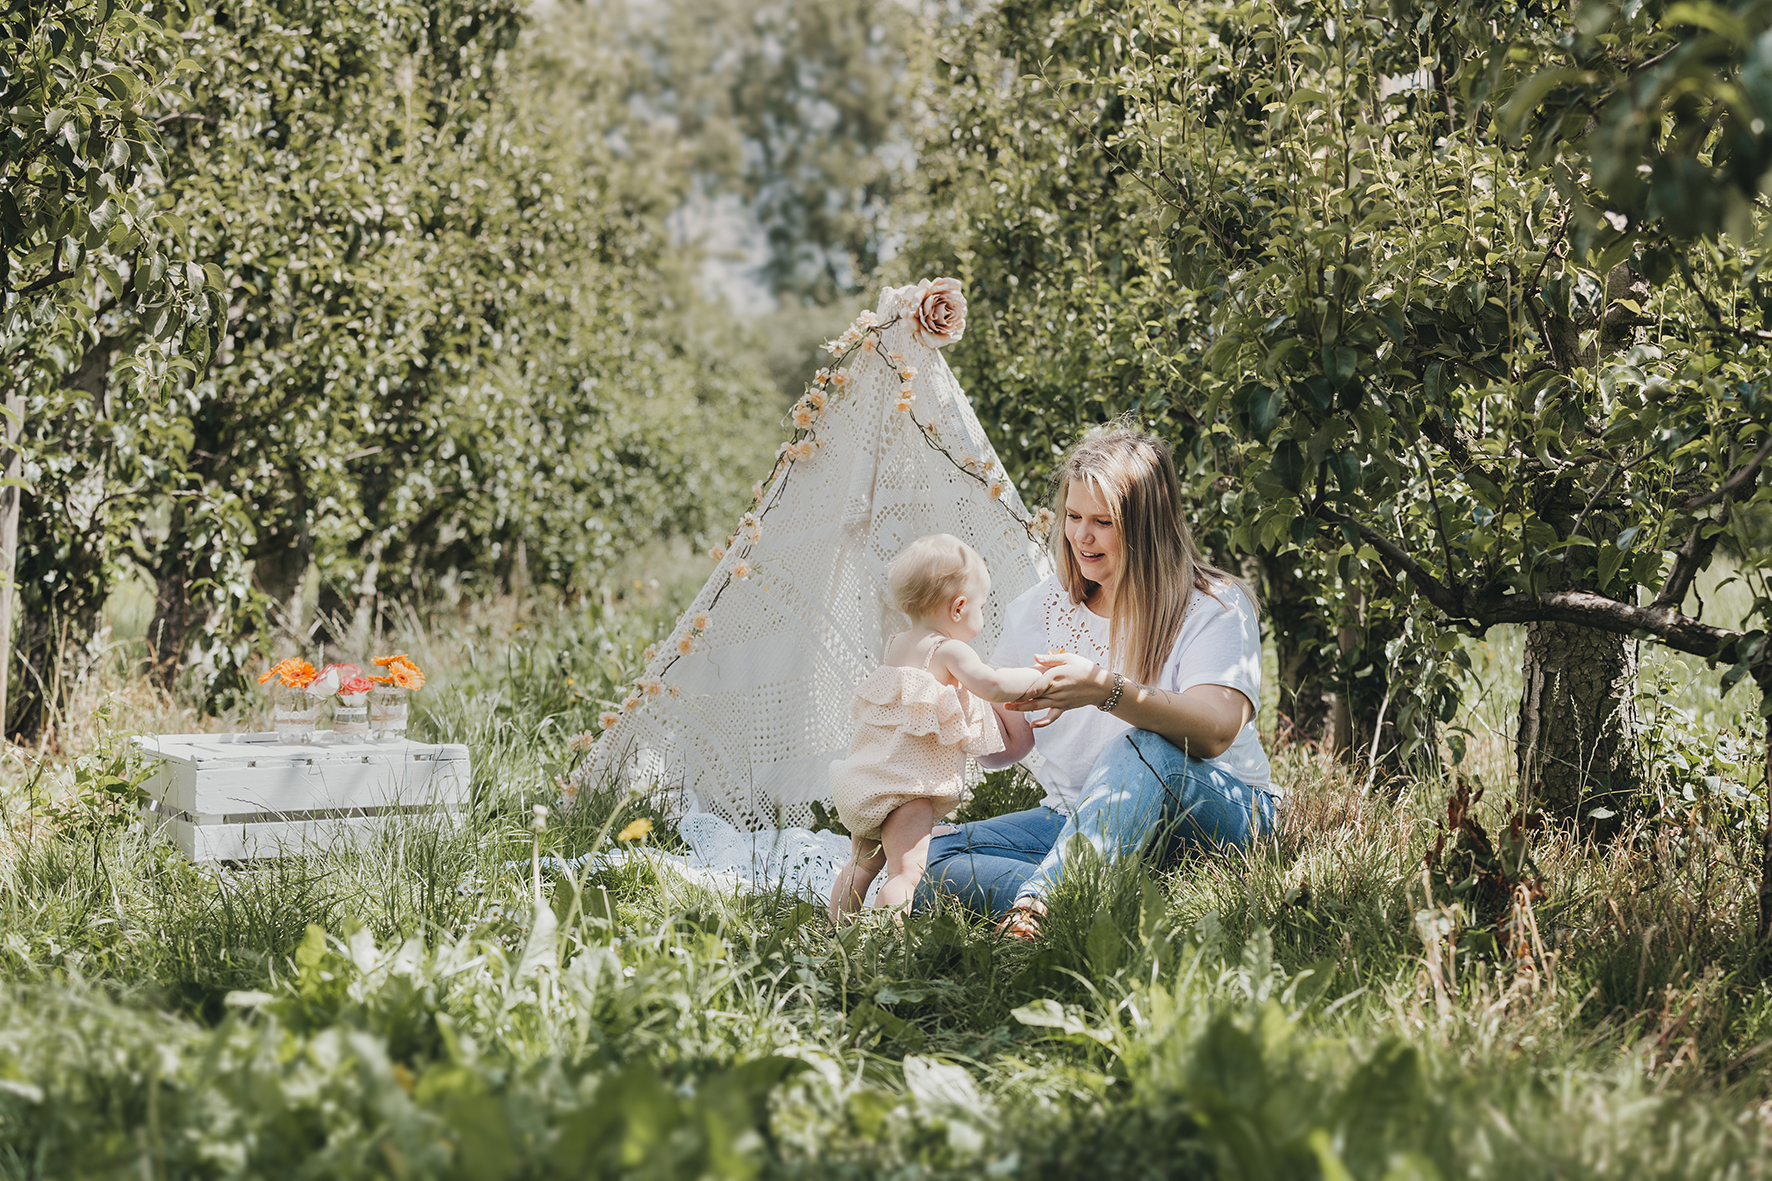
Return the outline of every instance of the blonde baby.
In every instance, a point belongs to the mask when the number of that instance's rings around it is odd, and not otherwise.
[[[983,559],[970,547],[950,534],[935,534],[915,540],[892,564],[888,579],[895,606],[912,620],[911,628],[888,639],[882,665],[858,685],[851,709],[858,725],[848,756],[831,765],[831,789],[839,817],[852,835],[852,852],[833,889],[830,912],[838,922],[857,911],[881,867],[888,873],[875,903],[884,908],[908,904],[925,869],[932,826],[959,806],[966,759],[1004,749],[996,718],[986,702],[1010,702],[1022,698],[1043,675],[1038,669],[991,669],[969,645],[981,632],[991,581]]]

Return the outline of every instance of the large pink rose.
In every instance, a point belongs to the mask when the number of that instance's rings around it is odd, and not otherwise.
[[[917,340],[927,347],[938,349],[962,337],[965,326],[966,302],[957,279],[944,277],[932,280],[926,279],[908,293],[913,318],[912,331]]]

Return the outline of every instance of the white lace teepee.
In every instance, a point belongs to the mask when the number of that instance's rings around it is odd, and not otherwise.
[[[829,349],[837,359],[794,410],[795,433],[727,547],[720,548],[712,577],[652,656],[627,702],[602,718],[605,729],[576,780],[576,789],[596,790],[615,780],[642,791],[673,793],[677,810],[712,812],[746,831],[808,824],[811,801],[828,799],[828,765],[846,752],[853,730],[849,706],[853,689],[879,660],[886,636],[906,625],[888,603],[886,568],[907,543],[925,534],[947,531],[967,541],[985,558],[994,580],[985,629],[976,646],[987,655],[995,644],[1003,607],[1042,576],[1048,511],[1029,515],[998,461],[959,385],[935,347],[960,334],[964,304],[952,279],[883,291],[877,313],[865,313]]]

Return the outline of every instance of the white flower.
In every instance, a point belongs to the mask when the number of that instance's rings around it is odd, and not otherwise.
[[[336,694],[340,684],[340,675],[337,667],[329,667],[305,688],[306,693],[311,697],[317,700],[322,700]]]

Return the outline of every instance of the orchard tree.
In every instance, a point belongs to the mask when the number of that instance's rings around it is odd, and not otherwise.
[[[161,99],[173,80],[194,70],[178,39],[154,21],[111,0],[17,1],[0,18],[0,272],[0,385],[4,385],[5,455],[0,504],[0,734],[37,729],[54,703],[67,646],[85,642],[110,585],[110,559],[157,486],[183,459],[182,393],[209,357],[222,317],[218,276],[192,260],[185,223],[155,202],[165,162]],[[14,576],[22,606],[16,662],[10,659]],[[118,360],[104,375],[88,358],[114,353]]]
[[[1764,217],[1754,207],[1772,105],[1760,106],[1759,9],[1585,5],[1575,26],[1564,8],[1468,3],[1451,6],[1298,5],[1129,6],[1114,13],[1121,55],[1102,66],[1068,69],[1058,80],[1074,111],[1125,103],[1125,133],[1101,144],[1152,196],[1153,229],[1167,241],[1175,285],[1210,299],[1212,340],[1196,366],[1212,431],[1230,435],[1244,483],[1224,500],[1247,546],[1329,548],[1344,570],[1381,572],[1431,624],[1529,625],[1517,756],[1526,799],[1573,823],[1606,818],[1641,782],[1630,748],[1631,636],[1726,664],[1725,687],[1749,675],[1771,688],[1763,634],[1708,623],[1690,589],[1722,537],[1732,538],[1757,588],[1763,561],[1742,513],[1765,497],[1757,478],[1768,451],[1764,298],[1758,278]]]

